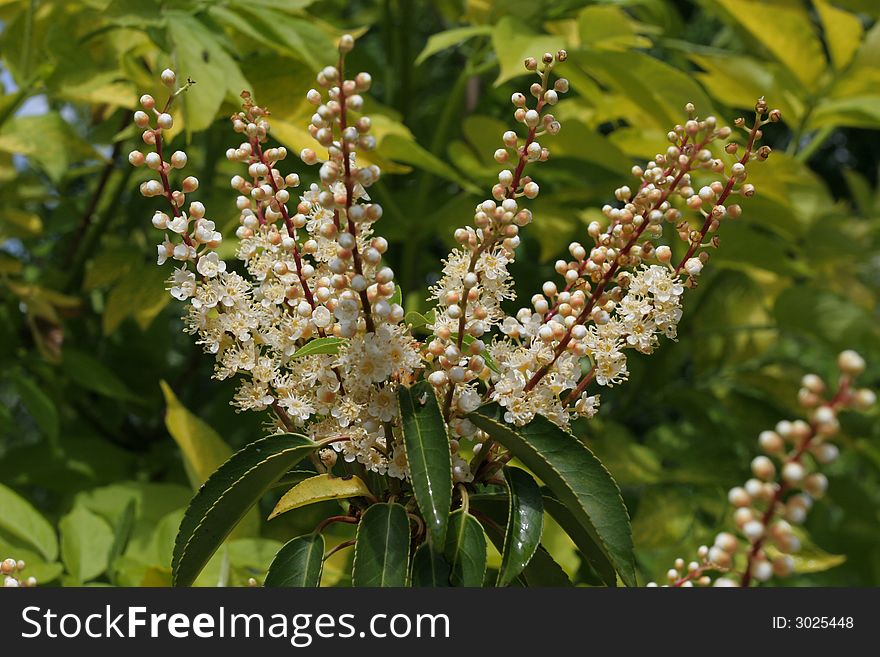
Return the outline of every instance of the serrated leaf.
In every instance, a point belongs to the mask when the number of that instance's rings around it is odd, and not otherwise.
[[[181,451],[187,476],[193,489],[197,490],[232,454],[232,450],[217,432],[209,425],[189,411],[179,400],[165,381],[159,381],[166,403],[165,426]],[[231,533],[232,538],[242,538],[257,535],[261,521],[257,509],[251,509]]]
[[[526,471],[513,467],[506,467],[504,472],[508,490],[509,505],[507,523],[502,553],[502,562],[498,574],[497,586],[505,586],[511,583],[526,567],[539,546],[543,530],[544,508],[540,489],[532,477]]]
[[[372,497],[371,492],[363,480],[356,476],[345,478],[339,477],[329,474],[320,474],[311,477],[297,484],[281,497],[268,518],[270,520],[288,511],[319,502],[336,499],[344,499],[354,497]]]
[[[111,527],[104,519],[88,510],[84,506],[76,505],[70,513],[63,517],[59,523],[59,529],[61,536],[61,557],[67,571],[79,585],[99,576],[107,569],[110,552],[114,542],[114,535]]]
[[[419,54],[415,61],[417,66],[433,55],[437,53],[462,43],[474,37],[484,35],[488,35],[492,33],[492,27],[489,25],[473,25],[448,30],[431,35],[422,51]]]
[[[445,545],[447,526],[452,498],[452,466],[450,446],[445,423],[432,385],[425,380],[411,387],[399,386],[398,397],[404,444],[410,471],[410,478],[419,508],[426,523],[431,544],[437,549]]]
[[[611,587],[615,587],[617,583],[614,566],[593,537],[579,522],[575,515],[547,489],[542,491],[545,509],[550,516],[572,540],[583,556],[591,565],[605,584]]]
[[[584,528],[614,565],[622,580],[629,586],[636,586],[635,566],[630,520],[616,483],[603,465],[581,441],[542,416],[536,416],[533,421],[522,427],[509,426],[500,419],[502,409],[492,403],[468,415],[472,422],[506,447],[546,484],[554,494],[575,516],[580,526]]]
[[[25,545],[35,548],[48,561],[54,561],[58,556],[58,542],[52,525],[26,500],[9,488],[0,483],[0,529],[8,536],[23,541]]]
[[[519,577],[528,587],[571,587],[572,583],[565,571],[543,545],[539,545],[531,559]],[[486,532],[490,539],[499,551],[503,550],[506,519],[509,506],[507,493],[481,493],[470,497],[471,506],[487,517]]]
[[[433,550],[426,542],[417,549],[413,558],[412,573],[412,587],[449,587],[450,567],[442,554]]]
[[[357,528],[354,558],[352,569],[352,585],[358,587],[402,587],[406,585],[409,566],[410,529],[408,516],[405,509],[402,505],[394,503],[381,503],[370,506],[361,518]]]
[[[474,587],[482,586],[487,566],[487,549],[485,535],[481,524],[471,515],[460,509],[450,514],[444,556],[450,567],[450,582],[453,586]]]
[[[292,354],[291,359],[294,359],[312,355],[329,354],[333,355],[338,354],[342,346],[348,342],[345,338],[330,337],[314,338]]]
[[[208,478],[188,506],[175,541],[172,562],[174,586],[190,586],[210,558],[237,524],[272,485],[295,465],[319,447],[307,437],[296,434],[279,434],[257,440],[236,453]]]
[[[320,586],[324,555],[325,543],[324,537],[320,534],[310,534],[292,539],[279,550],[269,568],[264,583],[265,587],[315,587]]]

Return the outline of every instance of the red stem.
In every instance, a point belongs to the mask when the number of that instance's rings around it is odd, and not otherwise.
[[[768,526],[774,515],[784,493],[792,487],[786,482],[782,482],[777,489],[775,494],[764,513],[761,520],[764,527],[764,534],[753,543],[747,557],[746,566],[741,578],[740,587],[749,587],[752,576],[752,566],[766,539]],[[818,427],[815,422],[811,422],[809,435],[784,463],[799,462],[817,434]],[[850,381],[845,376],[840,382],[837,392],[827,405],[833,408],[840,407],[849,389]]]
[[[344,174],[344,185],[346,192],[346,201],[345,208],[348,230],[355,238],[355,243],[352,249],[352,256],[356,274],[363,276],[363,268],[356,240],[358,233],[357,227],[350,217],[350,209],[353,203],[353,190],[354,184],[351,173],[349,145],[344,136],[347,126],[347,107],[344,89],[344,55],[340,54],[338,67],[339,81],[340,127],[340,139],[342,151]],[[359,295],[364,313],[367,332],[371,333],[375,332],[375,327],[371,312],[371,305],[366,290],[360,290]]]

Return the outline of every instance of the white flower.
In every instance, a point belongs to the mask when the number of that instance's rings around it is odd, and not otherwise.
[[[188,228],[188,217],[184,214],[178,215],[180,216],[175,216],[172,220],[168,222],[168,229],[178,234],[182,234],[186,232]]]
[[[157,245],[157,265],[161,266],[166,262],[169,257],[171,257],[174,251],[174,245],[170,242],[166,235],[166,237],[163,243]]]
[[[173,297],[178,300],[183,301],[193,296],[196,291],[195,278],[195,274],[184,267],[176,268],[170,281],[171,285],[168,289]]]
[[[466,387],[460,391],[457,403],[460,410],[464,413],[469,413],[475,410],[480,406],[482,401],[479,393],[474,388]]]
[[[212,278],[221,273],[226,271],[226,263],[220,260],[217,252],[212,252],[208,254],[201,256],[198,261],[196,267],[198,273],[207,278]]]

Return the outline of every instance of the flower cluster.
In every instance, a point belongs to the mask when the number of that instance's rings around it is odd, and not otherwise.
[[[294,197],[289,190],[300,186],[299,175],[278,169],[289,153],[284,147],[266,147],[270,130],[269,113],[243,92],[243,110],[232,116],[233,130],[244,138],[238,147],[227,150],[227,158],[247,169],[230,180],[240,210],[237,254],[249,276],[231,271],[212,249],[220,242],[200,203],[190,204],[189,217],[198,217],[194,233],[185,230],[187,214],[181,211],[182,193],[169,191],[166,174],[175,164],[161,161],[161,121],[144,141],[157,146],[156,153],[131,155],[133,163],[145,162],[160,173],[161,181],[148,181],[165,189],[176,218],[153,220],[155,227],[181,234],[186,251],[179,244],[166,247],[168,255],[184,262],[168,285],[175,298],[189,301],[185,321],[188,329],[216,360],[215,378],[242,377],[233,404],[240,410],[273,409],[285,429],[306,427],[309,434],[324,439],[340,439],[333,446],[349,461],[357,460],[371,470],[400,478],[406,475],[406,458],[392,431],[398,413],[394,386],[402,379],[408,379],[421,362],[417,344],[402,324],[403,310],[395,298],[394,272],[381,261],[388,242],[373,234],[372,224],[382,217],[382,206],[371,201],[367,191],[382,173],[376,165],[358,163],[357,154],[375,147],[370,118],[362,114],[363,96],[372,82],[367,72],[345,79],[345,54],[352,49],[353,39],[346,35],[340,42],[339,65],[326,67],[317,76],[318,87],[306,95],[316,109],[308,129],[323,154],[307,148],[299,156],[308,166],[320,162],[320,182]],[[325,467],[334,456],[324,454]]]
[[[0,562],[0,573],[4,578],[4,587],[10,588],[25,587],[35,587],[38,583],[34,577],[22,578],[21,573],[26,567],[25,561],[17,560],[13,558],[8,558]]]
[[[505,132],[495,160],[505,163],[513,150],[517,167],[501,171],[491,199],[477,206],[473,225],[456,230],[455,237],[461,246],[448,255],[441,280],[431,289],[439,307],[426,355],[434,367],[428,378],[446,398],[446,416],[457,436],[483,438],[464,416],[485,398],[505,407],[505,421],[522,426],[540,413],[564,427],[576,416],[592,417],[598,409],[599,396],[586,389],[591,382],[608,387],[628,379],[626,349],[652,353],[661,334],[675,340],[684,290],[695,285],[710,252],[721,243],[716,233],[723,221],[738,218],[742,206],[729,202],[731,196],[752,197],[755,187],[746,181],[748,164],[769,157],[769,147],[756,147],[764,124],[781,120],[781,114],[759,99],[752,127],[739,118],[735,124],[747,130],[745,146],[730,140],[732,129],[718,126],[716,118],[697,119],[692,104],[685,108],[691,118],[668,134],[670,146],[645,166],[632,168],[640,183],[635,191],[625,186],[614,191],[620,205],[602,208],[608,223],[591,222],[587,232],[593,244],[571,243],[570,258],[554,265],[563,282],[546,281],[528,306],[506,317],[500,303],[513,297],[507,266],[513,261],[519,228],[531,222],[531,212],[519,204],[538,195],[538,185],[523,173],[528,162],[547,160],[550,151],[536,141],[537,136],[557,134],[562,126],[547,110],[569,86],[564,78],[548,82],[553,65],[567,56],[562,52],[525,62],[540,78],[530,89],[536,105],[531,109],[524,94],[513,94],[514,117],[529,129],[522,140],[514,131]],[[685,245],[680,259],[674,264],[671,246],[654,244],[663,234],[664,224],[671,224]],[[720,139],[731,163],[713,156],[712,145]],[[488,331],[496,326],[502,335],[489,336]],[[696,214],[698,222],[692,225],[687,213]],[[482,381],[486,394],[477,394]],[[698,177],[705,183],[697,189]]]
[[[198,179],[186,176],[175,189],[169,176],[188,162],[183,150],[163,156],[163,133],[174,125],[169,111],[174,98],[192,82],[178,88],[175,73],[165,70],[161,78],[173,91],[161,112],[152,96],[144,96],[134,119],[150,152],[133,151],[129,160],[158,174],[140,186],[144,196],[165,196],[170,212],[156,211],[152,224],[166,235],[158,246],[159,264],[170,258],[179,263],[168,283],[170,294],[187,304],[185,327],[216,360],[215,377],[240,381],[233,403],[239,410],[273,410],[277,430],[301,430],[334,446],[315,465],[326,470],[339,453],[373,471],[405,479],[408,465],[401,444],[395,387],[423,376],[434,386],[450,429],[454,480],[472,482],[475,468],[458,453],[458,439],[472,439],[477,462],[490,456],[490,449],[480,452],[486,437],[466,417],[487,400],[503,406],[507,422],[523,425],[540,413],[565,428],[575,416],[593,417],[600,398],[588,385],[611,386],[627,380],[627,349],[651,354],[662,335],[675,339],[684,289],[694,286],[721,224],[742,213],[729,197],[754,195],[746,166],[769,155],[768,147],[757,147],[762,125],[781,118],[761,100],[742,147],[712,116],[700,120],[688,104],[688,120],[669,133],[670,146],[644,167],[633,168],[639,185],[614,190],[618,203],[602,208],[607,221],[588,225],[588,244],[571,243],[569,259],[555,263],[562,282],[546,281],[528,306],[508,317],[501,304],[514,298],[509,267],[515,257],[520,229],[533,221],[527,204],[541,192],[526,168],[551,157],[547,144],[563,128],[551,109],[570,88],[566,78],[553,78],[553,67],[567,58],[565,50],[525,60],[525,68],[537,76],[528,93],[512,94],[513,116],[523,132],[506,131],[493,157],[502,167],[490,198],[476,205],[472,225],[455,230],[456,247],[444,261],[443,275],[430,291],[437,305],[425,345],[415,341],[406,325],[393,271],[382,262],[389,243],[373,231],[383,212],[367,192],[382,172],[359,155],[376,147],[363,97],[372,84],[368,73],[346,77],[345,60],[355,41],[348,34],[340,39],[338,65],[324,68],[306,97],[315,109],[308,128],[317,145],[298,154],[306,165],[319,165],[319,182],[297,193],[298,173],[281,171],[288,154],[283,146],[269,146],[270,114],[244,91],[242,109],[231,117],[233,129],[243,140],[226,155],[243,169],[229,181],[238,195],[237,257],[242,264],[233,269],[215,252],[222,239],[201,202],[185,200],[198,186]],[[656,244],[668,223],[685,242],[677,264],[670,246]],[[713,142],[724,141],[722,160],[713,154]]]
[[[839,450],[832,440],[839,431],[838,411],[845,409],[866,410],[876,404],[876,395],[871,389],[855,389],[853,380],[864,370],[865,362],[857,352],[847,350],[838,356],[840,375],[836,392],[828,394],[826,383],[816,374],[804,375],[798,397],[799,403],[808,412],[808,420],[780,421],[773,430],[762,431],[757,440],[764,454],[754,458],[751,464],[753,478],[729,491],[728,499],[733,508],[734,532],[720,532],[711,546],[701,546],[698,551],[699,560],[686,565],[680,558],[667,574],[668,584],[675,587],[706,586],[713,584],[710,572],[730,573],[713,581],[715,586],[749,586],[752,581],[765,582],[774,576],[783,577],[793,574],[794,557],[802,546],[794,527],[803,523],[814,501],[825,494],[829,482],[818,467],[832,462],[839,456]]]

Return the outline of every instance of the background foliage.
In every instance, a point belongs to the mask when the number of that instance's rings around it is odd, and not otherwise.
[[[388,237],[408,310],[426,310],[425,289],[435,279],[455,226],[465,223],[498,172],[491,155],[510,120],[509,95],[518,86],[524,56],[565,47],[572,54],[560,72],[571,79],[574,93],[557,107],[564,127],[541,174],[535,226],[526,231],[515,272],[522,298],[552,274],[552,263],[627,178],[634,158],[646,160],[664,146],[665,132],[680,120],[685,102],[730,121],[764,95],[786,118],[766,131],[775,154],[749,177],[759,190],[739,222],[727,225],[699,289],[688,294],[679,344],[666,344],[652,359],[632,360],[630,383],[604,393],[602,413],[578,430],[619,481],[631,513],[642,582],[664,573],[674,557],[691,555],[724,521],[726,489],[745,479],[758,432],[795,413],[796,382],[804,371],[832,372],[834,355],[843,347],[859,349],[870,363],[865,384],[880,387],[880,191],[880,8],[871,0],[613,0],[589,3],[571,0],[376,1],[0,0],[3,96],[0,105],[0,555],[26,559],[41,584],[167,585],[174,537],[191,492],[235,449],[261,435],[259,416],[232,412],[230,384],[210,381],[211,365],[182,329],[153,259],[151,203],[136,194],[138,175],[124,160],[139,137],[128,121],[140,90],[157,92],[157,72],[168,65],[198,82],[185,96],[175,139],[190,152],[211,216],[231,235],[237,220],[224,150],[234,141],[227,120],[244,88],[273,111],[274,137],[296,152],[307,144],[305,94],[343,28],[362,35],[351,66],[372,72],[376,85],[368,106],[380,145],[374,158],[390,176],[372,190],[387,211],[378,231]],[[874,415],[844,418],[843,457],[829,469],[830,493],[810,514],[796,585],[880,585],[880,423]],[[312,505],[267,523],[253,513],[199,578],[199,584],[239,584],[262,574],[285,539],[312,529],[325,510]],[[544,544],[578,584],[598,583],[571,543],[548,517]],[[324,568],[323,585],[344,584],[352,550],[335,554]],[[350,528],[328,530],[328,547],[352,537]],[[263,519],[277,499],[266,499]]]

